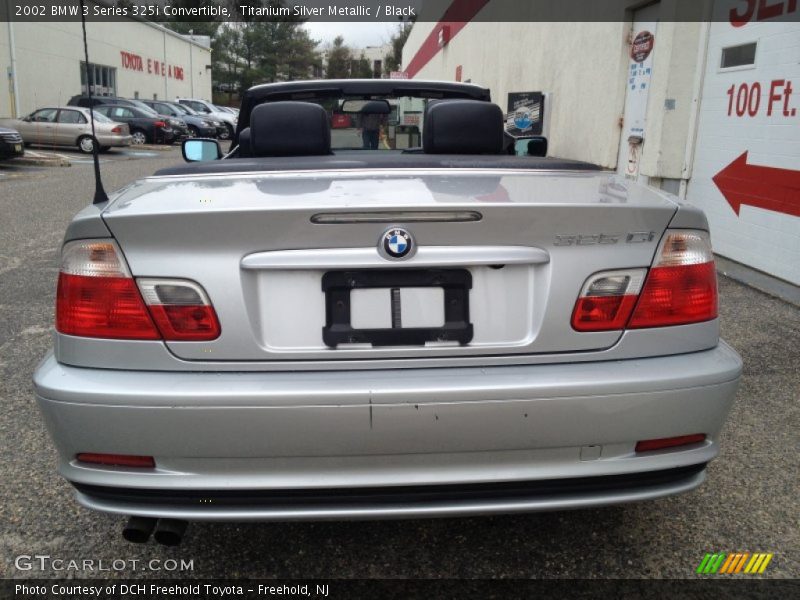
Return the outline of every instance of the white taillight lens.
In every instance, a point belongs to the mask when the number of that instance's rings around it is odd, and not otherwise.
[[[130,273],[121,258],[121,254],[113,240],[83,240],[66,243],[63,248],[60,272],[65,274],[94,277],[130,277]]]
[[[716,318],[718,313],[717,285],[714,259],[709,237],[706,232],[690,230],[673,230],[666,233],[658,249],[654,263],[648,274],[644,287],[629,324],[628,328],[644,328],[680,325],[706,321]]]
[[[599,272],[591,276],[586,281],[573,311],[572,325],[575,330],[584,332],[595,331],[605,331],[623,329],[628,321],[645,278],[646,269],[630,269],[624,270]]]
[[[220,326],[215,312],[203,288],[193,282],[185,280],[150,279],[139,279],[137,282],[145,302],[163,338],[168,341],[207,341],[215,339],[220,336]]]

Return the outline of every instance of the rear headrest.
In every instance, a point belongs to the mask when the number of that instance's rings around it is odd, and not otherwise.
[[[321,106],[312,103],[286,101],[260,104],[253,109],[250,116],[250,146],[253,157],[279,156],[302,156],[327,155],[331,153],[331,143],[330,126],[327,112]]]
[[[425,116],[423,136],[423,149],[425,153],[434,154],[499,154],[503,152],[504,132],[504,122],[503,113],[499,106],[492,103],[476,100],[454,99],[429,104]]]
[[[239,134],[238,140],[238,144],[237,157],[239,158],[252,157],[251,143],[250,132],[250,127],[246,127]]]

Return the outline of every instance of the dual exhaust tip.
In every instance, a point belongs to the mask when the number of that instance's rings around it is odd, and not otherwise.
[[[127,541],[133,543],[147,543],[151,536],[160,544],[166,546],[178,546],[182,540],[188,525],[187,521],[172,519],[158,519],[147,517],[131,516],[122,531],[123,538]]]

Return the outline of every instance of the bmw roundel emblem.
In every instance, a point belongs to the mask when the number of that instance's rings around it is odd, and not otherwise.
[[[381,239],[380,246],[387,257],[398,259],[408,256],[412,250],[413,246],[413,239],[410,233],[404,229],[400,228],[391,228],[384,233]]]

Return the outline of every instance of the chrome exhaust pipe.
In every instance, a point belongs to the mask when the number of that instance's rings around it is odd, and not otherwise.
[[[176,546],[180,544],[182,540],[188,524],[186,521],[173,519],[160,519],[157,524],[155,530],[154,537],[157,542],[166,546]]]
[[[156,526],[156,519],[147,517],[131,516],[122,531],[123,538],[127,541],[133,543],[147,543]]]

